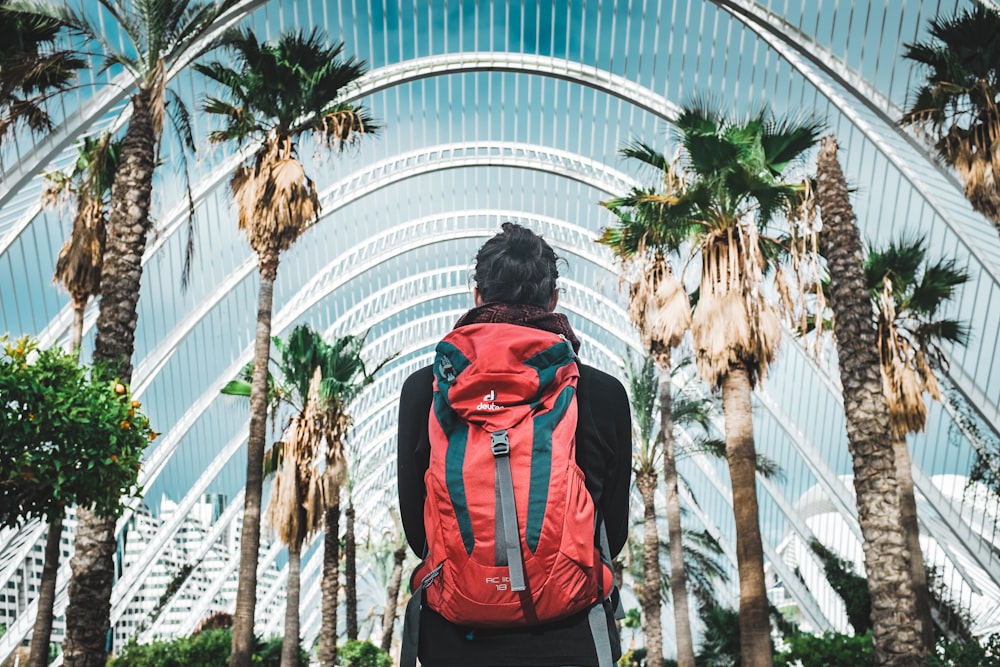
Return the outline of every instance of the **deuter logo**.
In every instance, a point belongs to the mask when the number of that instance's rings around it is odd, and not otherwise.
[[[494,411],[503,410],[505,406],[495,403],[497,396],[495,389],[493,389],[483,398],[483,402],[477,405],[477,410],[486,411]]]

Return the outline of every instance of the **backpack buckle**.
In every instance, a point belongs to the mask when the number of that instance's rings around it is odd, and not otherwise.
[[[505,429],[502,429],[491,433],[491,449],[494,456],[496,457],[509,455],[510,451],[510,442]]]

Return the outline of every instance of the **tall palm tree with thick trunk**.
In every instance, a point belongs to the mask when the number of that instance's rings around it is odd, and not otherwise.
[[[883,385],[888,407],[901,508],[902,525],[911,557],[911,574],[917,613],[920,618],[925,650],[932,651],[934,643],[934,630],[925,564],[919,541],[919,530],[910,455],[906,439],[909,434],[924,431],[928,411],[923,394],[935,400],[942,400],[933,367],[942,357],[940,345],[945,342],[963,345],[968,341],[968,326],[954,319],[943,317],[939,314],[958,286],[968,281],[968,274],[958,268],[953,260],[927,261],[927,248],[924,239],[911,239],[889,244],[886,248],[870,250],[865,262],[865,279],[875,310]]]
[[[677,251],[685,249],[699,257],[701,271],[698,301],[690,324],[699,374],[709,385],[722,391],[727,457],[732,487],[740,584],[740,626],[742,662],[745,667],[771,665],[772,656],[755,475],[757,460],[753,437],[751,398],[754,384],[764,378],[777,349],[780,331],[777,308],[763,296],[763,277],[782,249],[779,239],[770,237],[772,223],[783,217],[790,219],[798,209],[804,186],[786,180],[789,165],[796,161],[815,143],[819,127],[813,123],[778,122],[763,111],[742,120],[729,119],[699,102],[681,111],[674,123],[682,160],[678,170],[645,144],[633,144],[629,149],[646,164],[659,165],[665,175],[662,190],[637,190],[608,204],[616,210],[632,210],[632,217],[655,225],[663,238],[682,240],[670,249]]]
[[[936,18],[930,22],[930,40],[906,45],[904,57],[924,65],[928,71],[925,80],[915,92],[913,102],[900,121],[906,125],[912,125],[929,132],[944,163],[956,169],[964,184],[965,194],[975,210],[983,214],[1000,230],[1000,10],[988,3],[975,4],[949,18]]]
[[[847,424],[848,445],[853,458],[854,482],[872,609],[873,633],[876,665],[921,665],[926,654],[916,612],[910,573],[910,559],[901,523],[900,501],[888,411],[882,385],[877,335],[869,293],[866,287],[862,246],[845,179],[837,159],[837,143],[831,135],[823,139],[817,161],[817,197],[823,221],[820,249],[827,262],[830,278],[830,293]]]
[[[119,166],[112,189],[105,255],[101,273],[101,297],[93,362],[108,376],[126,384],[130,383],[143,255],[149,228],[153,172],[157,163],[157,153],[166,115],[166,99],[170,96],[177,107],[181,101],[167,88],[167,71],[177,62],[200,55],[215,44],[202,40],[216,18],[237,0],[202,3],[191,0],[100,0],[101,4],[117,22],[114,41],[104,25],[91,23],[91,18],[73,10],[69,5],[28,2],[11,3],[20,10],[56,21],[83,35],[104,55],[103,69],[120,68],[126,72],[135,91],[131,99],[132,115],[122,142]],[[63,645],[64,664],[70,667],[105,664],[115,546],[115,518],[99,516],[86,507],[80,507],[66,614],[66,635]]]
[[[249,665],[253,641],[262,485],[262,467],[266,430],[266,370],[270,351],[273,290],[281,255],[320,217],[317,189],[297,157],[297,140],[307,132],[318,136],[320,142],[339,150],[378,129],[365,109],[338,101],[346,88],[364,74],[365,66],[354,58],[342,58],[343,44],[328,46],[320,32],[284,34],[273,43],[260,43],[252,30],[228,32],[225,43],[235,58],[235,67],[219,62],[196,65],[197,70],[221,86],[229,100],[209,96],[203,110],[223,118],[224,127],[211,133],[211,141],[259,142],[249,162],[237,168],[230,183],[238,210],[238,222],[257,255],[260,280],[248,444],[247,482],[241,544],[240,571],[233,631],[231,665],[237,667]]]
[[[0,4],[0,144],[4,141],[10,132],[23,123],[36,134],[52,129],[52,120],[46,108],[46,100],[68,89],[76,81],[76,71],[85,67],[85,62],[71,51],[54,48],[57,36],[63,28],[61,21],[18,11],[9,6],[13,3],[3,0]]]
[[[48,184],[43,194],[43,202],[51,205],[66,197],[75,198],[77,206],[70,235],[58,255],[54,280],[70,293],[74,314],[68,347],[78,358],[82,339],[85,309],[89,300],[99,292],[101,269],[105,246],[106,210],[120,150],[120,143],[107,134],[97,138],[86,137],[79,147],[78,159],[69,173],[55,172],[45,174]],[[63,526],[63,516],[50,520],[44,551],[44,564],[38,591],[38,604],[35,624],[32,632],[29,667],[45,667],[48,663]]]
[[[681,521],[672,415],[672,395],[670,381],[672,373],[671,350],[678,345],[690,325],[690,305],[683,287],[674,275],[667,255],[675,252],[684,239],[684,227],[659,225],[656,208],[628,208],[622,200],[612,200],[603,204],[618,217],[619,225],[605,229],[598,241],[613,250],[623,270],[623,278],[630,282],[629,315],[659,370],[659,388],[651,393],[659,393],[660,418],[658,439],[649,445],[648,457],[640,455],[635,479],[641,493],[654,493],[657,474],[653,462],[658,456],[658,448],[662,446],[665,502],[670,549],[670,576],[679,666],[694,667],[694,655],[683,553]],[[662,637],[659,618],[659,588],[649,581],[659,581],[659,559],[646,557],[646,584],[643,588],[644,618],[656,625],[647,627],[646,635],[652,662],[656,663],[657,650],[662,657]],[[675,185],[676,174],[663,157],[644,144],[634,143],[622,151],[625,156],[637,159],[657,170],[664,180],[666,190]],[[658,540],[654,523],[651,536],[644,533],[644,542],[653,553]],[[640,191],[632,195],[645,196],[654,191]],[[644,368],[641,377],[656,370]],[[652,619],[654,603],[657,611],[656,620]]]

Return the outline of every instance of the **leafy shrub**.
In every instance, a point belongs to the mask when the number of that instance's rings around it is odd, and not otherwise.
[[[797,665],[804,667],[868,667],[874,665],[874,652],[871,632],[860,635],[850,635],[828,632],[821,635],[798,633],[785,638],[789,645],[789,649],[775,657],[775,665],[782,667]]]
[[[337,664],[346,667],[392,667],[392,660],[388,653],[368,641],[349,640],[338,648]]]
[[[120,653],[108,662],[108,667],[223,667],[229,663],[231,647],[231,628],[213,628],[203,630],[194,635],[170,640],[157,640],[147,644],[138,644],[133,641],[128,643]],[[282,640],[279,636],[264,642],[255,638],[253,661],[255,667],[279,667]],[[309,662],[307,653],[300,650],[300,667],[306,667]]]
[[[989,636],[980,642],[975,640],[967,642],[942,639],[937,642],[934,653],[927,660],[927,664],[933,667],[1000,667],[1000,632]]]
[[[37,342],[25,337],[12,343],[0,335],[0,526],[12,526],[29,517],[51,519],[61,517],[67,505],[93,506],[99,516],[118,516],[124,508],[123,498],[139,494],[138,477],[142,452],[157,435],[124,384],[101,378],[100,368],[93,372],[71,355],[57,348],[39,350]]]
[[[618,667],[645,667],[645,664],[647,652],[645,648],[641,647],[625,651],[618,661]]]

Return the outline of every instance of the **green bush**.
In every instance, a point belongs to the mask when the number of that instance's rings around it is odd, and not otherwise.
[[[231,628],[208,629],[189,637],[183,637],[170,640],[157,640],[145,645],[131,642],[124,647],[122,651],[108,662],[108,667],[225,667],[229,661],[231,646]],[[275,637],[266,642],[256,639],[253,655],[254,667],[280,667],[281,637]],[[309,662],[307,653],[300,650],[300,667],[306,667]]]
[[[101,373],[79,364],[74,356],[56,348],[39,350],[37,342],[25,337],[13,342],[0,335],[0,526],[14,526],[26,518],[43,518],[46,522],[63,515],[66,505],[92,506],[97,514],[109,517],[121,515],[125,499],[139,494],[138,478],[143,451],[157,436],[126,386],[114,380],[101,379]]]
[[[874,665],[874,652],[871,632],[855,636],[830,632],[820,635],[797,633],[786,638],[790,649],[776,656],[774,664],[783,667],[794,665],[801,665],[801,667],[868,667]]]
[[[349,640],[338,648],[337,664],[346,667],[392,667],[392,660],[388,653],[368,641]]]
[[[985,638],[982,642],[940,639],[936,644],[934,654],[927,659],[927,664],[933,667],[1000,667],[1000,633]]]

